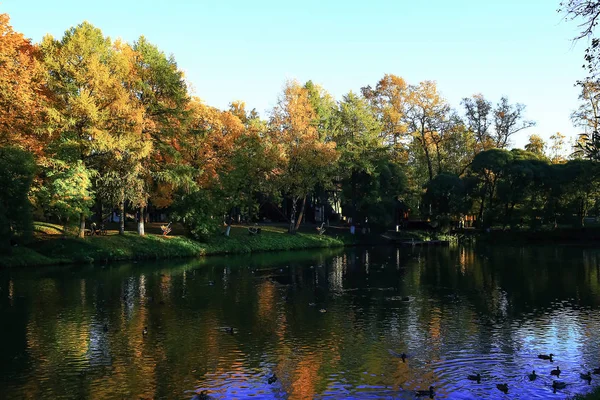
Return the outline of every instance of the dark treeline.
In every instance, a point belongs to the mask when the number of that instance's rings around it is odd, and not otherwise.
[[[595,158],[596,136],[583,137],[579,144],[580,153],[566,160],[571,145],[557,132],[547,147],[538,135],[532,135],[525,150],[508,150],[514,134],[535,125],[525,118],[525,106],[502,97],[495,103],[478,94],[465,98],[456,110],[441,96],[433,80],[411,85],[396,75],[385,75],[379,82],[335,99],[315,83],[286,82],[275,106],[264,118],[237,100],[226,110],[215,109],[192,96],[176,61],[142,37],[131,44],[112,40],[87,21],[66,31],[62,38],[47,37],[35,45],[11,28],[8,15],[0,15],[0,216],[1,246],[28,236],[34,219],[54,219],[64,224],[76,224],[81,238],[89,221],[101,222],[117,211],[121,234],[127,214],[136,216],[140,235],[149,215],[168,214],[171,220],[182,222],[194,237],[203,238],[217,230],[226,214],[241,215],[250,222],[262,216],[287,222],[292,233],[306,220],[334,220],[343,216],[385,228],[410,215],[439,221],[443,227],[467,215],[480,226],[551,223],[580,223],[597,205],[596,165],[587,158]],[[582,83],[581,107],[573,113],[574,122],[590,133],[596,130],[597,84]]]

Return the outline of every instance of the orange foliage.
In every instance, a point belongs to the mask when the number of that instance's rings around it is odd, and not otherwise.
[[[244,126],[238,117],[228,111],[222,111],[204,104],[198,99],[194,99],[190,102],[191,122],[190,128],[183,140],[182,146],[184,157],[192,165],[202,170],[199,182],[203,187],[217,182],[220,172],[228,169],[228,160],[233,152],[235,140],[244,133]]]
[[[38,59],[38,48],[20,33],[15,32],[9,22],[9,15],[0,13],[0,145],[8,144],[19,145],[39,155],[43,149],[42,138],[36,130],[40,125],[42,114],[42,101],[45,96],[41,69]]]

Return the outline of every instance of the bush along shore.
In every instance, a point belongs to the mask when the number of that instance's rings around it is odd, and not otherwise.
[[[363,238],[343,234],[333,236],[308,233],[287,234],[283,229],[269,228],[263,229],[259,235],[249,235],[246,228],[233,228],[229,237],[223,235],[215,236],[203,243],[181,236],[164,236],[152,234],[140,236],[132,232],[121,235],[94,236],[81,239],[56,235],[40,238],[25,246],[12,247],[11,254],[0,254],[0,267],[14,267],[80,263],[108,262],[113,261],[194,257],[224,254],[240,254],[256,252],[298,250],[303,249],[337,247],[366,243]]]

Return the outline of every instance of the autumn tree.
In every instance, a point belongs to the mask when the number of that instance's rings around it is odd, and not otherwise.
[[[550,136],[550,144],[549,149],[551,162],[555,164],[565,162],[566,160],[565,154],[566,136],[560,133],[561,132],[557,132]]]
[[[426,163],[429,181],[433,179],[436,174],[440,172],[441,159],[440,146],[449,131],[449,121],[450,107],[446,101],[440,94],[434,81],[425,81],[417,85],[410,87],[405,114],[404,118],[409,131],[412,135],[413,139],[424,156]]]
[[[529,136],[529,140],[527,144],[525,146],[525,150],[540,155],[544,155],[545,153],[546,145],[542,138],[538,135],[534,134]]]
[[[132,46],[134,59],[135,81],[131,87],[144,110],[143,119],[143,133],[152,143],[152,153],[143,160],[144,181],[149,189],[153,188],[163,190],[167,196],[172,189],[173,182],[169,182],[170,175],[167,170],[176,170],[181,158],[178,149],[178,140],[184,133],[190,114],[188,107],[190,100],[183,72],[179,69],[173,56],[168,56],[142,36]],[[146,196],[139,197],[139,213],[138,232],[144,232],[144,214],[150,192],[146,191]]]
[[[40,65],[38,48],[34,45],[20,33],[15,32],[9,22],[9,15],[0,13],[0,146],[9,145],[22,147],[39,155],[42,151],[48,135],[43,134],[42,127],[44,102],[47,101],[42,69]]]
[[[44,38],[41,45],[43,59],[47,74],[48,89],[52,92],[54,100],[48,107],[49,129],[58,133],[58,137],[51,145],[52,157],[88,170],[89,175],[103,168],[111,168],[106,163],[109,158],[120,167],[119,162],[137,150],[126,147],[136,142],[141,126],[141,110],[136,99],[132,97],[128,82],[130,79],[128,75],[132,72],[130,60],[125,53],[129,50],[127,46],[117,42],[114,46],[110,39],[103,36],[102,32],[87,22],[67,30],[62,39],[58,41],[49,35]],[[79,236],[84,237],[85,221],[85,213],[81,212]]]
[[[180,167],[167,171],[173,190],[173,214],[176,219],[182,222],[195,237],[204,239],[217,230],[222,216],[231,206],[233,200],[227,190],[231,188],[232,183],[225,178],[232,170],[236,144],[244,131],[244,125],[240,119],[230,111],[222,111],[204,104],[198,98],[193,98],[188,106],[190,121],[185,133],[178,138],[179,152],[182,158]]]
[[[390,74],[386,74],[377,84],[375,88],[368,86],[361,88],[362,94],[372,106],[381,125],[381,135],[385,144],[392,148],[397,157],[406,161],[404,151],[410,139],[405,113],[406,113],[407,100],[410,90],[409,86],[404,79],[398,76]]]
[[[284,194],[290,197],[292,205],[289,230],[291,233],[295,232],[302,220],[307,197],[317,185],[325,185],[331,178],[332,167],[337,158],[337,154],[334,142],[321,140],[315,121],[319,117],[311,103],[308,90],[297,82],[291,81],[286,84],[277,104],[271,112],[269,136],[280,154],[278,168],[278,184]],[[299,215],[296,221],[298,201],[302,201]]]

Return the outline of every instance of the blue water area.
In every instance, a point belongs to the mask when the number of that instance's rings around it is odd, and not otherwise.
[[[433,385],[435,399],[562,399],[589,392],[600,383],[600,375],[593,375],[590,383],[579,375],[600,367],[600,250],[565,247],[497,247],[401,248],[379,247],[205,258],[189,261],[167,261],[0,271],[0,399],[44,398],[61,399],[248,399],[415,399],[417,390],[426,390]],[[553,379],[567,383],[565,389],[552,390]],[[537,355],[553,353],[553,360],[542,360]],[[504,382],[509,386],[506,394],[496,387]],[[562,372],[558,378],[550,374],[558,366]],[[534,369],[538,377],[532,381],[527,377]],[[481,381],[467,379],[479,372]]]

